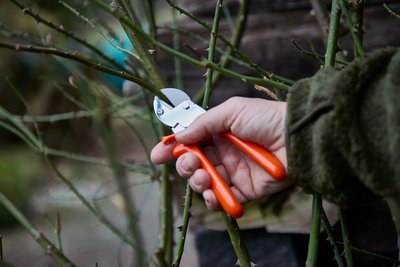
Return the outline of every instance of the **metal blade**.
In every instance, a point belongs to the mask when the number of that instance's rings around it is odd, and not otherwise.
[[[177,123],[167,119],[170,117],[172,110],[181,103],[188,100],[190,101],[190,97],[184,92],[181,90],[174,88],[164,88],[160,91],[168,98],[169,102],[175,106],[173,107],[167,103],[156,96],[157,97],[154,97],[153,105],[154,111],[159,120],[161,121],[168,126],[173,127],[177,124]]]
[[[161,122],[170,127],[171,127],[174,132],[177,132],[182,130],[189,126],[198,116],[205,112],[202,108],[198,106],[190,100],[189,96],[181,90],[173,88],[165,88],[161,90],[166,96],[169,100],[175,106],[173,107],[164,101],[157,97],[154,98],[153,105],[156,115]]]
[[[187,100],[191,100],[189,96],[184,92],[181,90],[174,88],[164,88],[160,90],[168,99],[174,106],[178,106],[181,103]]]

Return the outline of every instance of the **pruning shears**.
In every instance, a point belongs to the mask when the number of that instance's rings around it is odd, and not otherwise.
[[[191,101],[190,97],[184,91],[174,88],[165,88],[160,91],[169,99],[171,105],[156,96],[153,101],[153,105],[156,115],[161,122],[171,128],[174,134],[162,137],[163,144],[168,144],[175,141],[175,133],[179,132],[187,128],[190,124],[194,122],[197,117],[206,112],[203,108]],[[242,216],[244,212],[243,208],[221,176],[202,151],[198,145],[186,145],[177,143],[173,151],[173,155],[176,159],[183,154],[189,152],[193,153],[199,158],[202,168],[209,174],[211,182],[210,186],[221,206],[231,217],[237,218]],[[228,131],[221,134],[222,137],[228,140],[258,164],[274,178],[278,181],[284,180],[286,174],[285,169],[279,160],[263,147],[253,142],[242,140]]]

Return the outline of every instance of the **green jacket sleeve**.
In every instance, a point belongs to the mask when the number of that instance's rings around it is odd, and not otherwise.
[[[400,49],[392,48],[387,48],[374,51],[355,61],[340,71],[336,71],[332,68],[321,69],[314,77],[297,82],[291,89],[288,98],[288,136],[287,140],[288,150],[289,173],[294,179],[297,184],[309,193],[319,193],[327,199],[341,206],[354,206],[368,203],[380,197],[398,198],[400,194]]]

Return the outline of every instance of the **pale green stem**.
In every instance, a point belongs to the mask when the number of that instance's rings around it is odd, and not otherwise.
[[[344,210],[340,208],[339,212],[341,227],[342,237],[344,245],[344,250],[346,262],[347,267],[354,267],[352,254],[350,246],[349,235],[347,221],[347,217]]]
[[[147,12],[146,13],[148,17],[148,22],[150,26],[150,32],[153,37],[156,37],[156,32],[157,28],[156,23],[154,5],[153,0],[147,0],[142,2],[147,10]]]
[[[311,221],[311,227],[309,240],[307,257],[306,262],[306,267],[317,267],[318,250],[320,233],[321,213],[322,205],[322,200],[321,196],[317,194],[313,194],[312,216]],[[338,29],[340,18],[340,12],[338,4],[338,0],[333,0],[332,3],[331,11],[329,28],[325,58],[325,67],[332,66],[334,65],[337,46]]]
[[[139,59],[138,55],[134,54],[133,52],[123,48],[115,43],[113,39],[106,34],[98,25],[91,20],[84,16],[82,14],[67,3],[63,1],[59,1],[59,2],[75,15],[81,19],[93,29],[97,32],[111,45],[118,50],[138,60]]]
[[[398,19],[400,19],[400,14],[399,14],[395,12],[390,8],[389,7],[387,4],[383,4],[384,7],[390,14]]]
[[[231,33],[234,33],[235,29],[235,25],[230,11],[228,6],[227,6],[226,2],[224,2],[222,7],[225,19],[226,20],[229,27]]]
[[[280,81],[286,84],[291,85],[293,84],[293,81],[277,75],[269,73],[261,68],[247,57],[246,55],[241,52],[228,40],[223,36],[220,34],[216,37],[223,42],[223,44],[230,48],[233,52],[233,53],[238,55],[242,60],[250,65],[252,69],[259,73],[268,78],[275,79],[276,81]],[[166,0],[167,3],[172,7],[179,11],[179,12],[184,14],[199,24],[206,29],[211,32],[211,26],[210,26],[206,23],[195,16],[189,12],[178,6],[173,3],[172,0]],[[281,89],[283,88],[276,87],[276,88]],[[98,0],[93,0],[96,1]]]
[[[306,50],[302,47],[293,39],[292,38],[292,43],[295,47],[297,49],[304,54],[310,56],[314,57],[319,60],[324,60],[325,58],[325,56],[316,52],[317,51],[308,51]],[[342,60],[336,60],[335,63],[340,64],[346,66],[350,63]]]
[[[161,173],[162,179],[160,186],[160,232],[161,230],[160,239],[160,249],[162,252],[164,261],[169,265],[171,264],[173,257],[173,231],[171,228],[173,227],[172,214],[172,209],[171,184],[169,172],[168,165],[163,165],[161,169]]]
[[[321,0],[309,0],[313,9],[315,13],[315,16],[321,28],[321,30],[325,38],[327,36],[329,27],[329,14],[326,8],[325,3]]]
[[[134,201],[132,195],[128,189],[128,183],[125,169],[119,163],[117,159],[118,158],[118,154],[116,150],[115,138],[113,134],[109,119],[105,113],[99,112],[95,118],[96,123],[99,130],[100,135],[103,146],[106,153],[112,169],[114,173],[114,177],[120,192],[122,198],[124,202],[125,210],[127,215],[128,221],[128,229],[132,237],[136,244],[140,247],[144,247],[144,243],[142,235],[140,230],[136,213]],[[135,260],[138,266],[145,266],[145,262],[146,254],[141,251],[135,250]],[[102,108],[100,105],[100,111]]]
[[[182,67],[181,60],[178,58],[174,58],[175,72],[175,86],[180,89],[183,90],[184,88],[182,71]],[[180,32],[178,31],[173,31],[173,47],[175,50],[180,51]],[[180,29],[179,28],[179,22],[177,17],[178,15],[176,9],[172,9],[173,23],[174,28]]]
[[[248,15],[250,0],[240,0],[240,6],[236,24],[235,26],[235,30],[231,39],[231,43],[234,49],[238,49],[245,29]],[[234,50],[232,48],[228,48],[228,49],[223,55],[220,64],[222,68],[228,68],[231,62],[232,55]],[[220,72],[217,72],[212,78],[211,88],[214,88],[218,83],[221,80],[222,76]],[[205,88],[204,88],[196,95],[195,100],[196,101],[201,98],[204,98]],[[214,48],[217,50],[217,47]]]
[[[309,240],[307,257],[306,262],[306,267],[316,267],[317,265],[318,253],[319,242],[321,217],[322,199],[320,195],[314,194],[313,197],[312,210],[311,227]]]
[[[363,25],[363,14],[364,10],[365,0],[346,0],[350,6],[350,19],[352,23],[352,25],[351,25],[354,30],[354,34],[353,38],[354,38],[358,39],[353,41],[354,45],[354,57],[358,57],[362,56],[363,52],[363,32],[364,34]]]
[[[124,242],[142,253],[146,253],[142,247],[138,246],[130,240],[125,233],[122,232],[112,224],[92,206],[89,202],[76,188],[57,168],[47,157],[46,159],[47,161],[50,166],[62,182],[67,185],[67,186],[74,194],[80,201],[98,220],[100,222],[105,226],[113,233],[118,237]]]
[[[327,45],[325,57],[325,67],[330,66],[334,66],[335,61],[335,57],[337,50],[337,45],[338,31],[340,19],[340,10],[338,2],[340,0],[333,0],[332,3],[330,19],[329,30],[327,42]]]
[[[180,264],[184,250],[184,247],[186,239],[187,232],[189,224],[190,217],[191,215],[190,208],[192,205],[193,191],[188,181],[186,184],[186,193],[185,198],[184,209],[182,217],[182,224],[180,230],[178,245],[175,258],[173,263],[172,264],[173,267],[177,267],[181,265]]]
[[[339,249],[333,233],[329,222],[324,210],[322,210],[321,213],[323,227],[327,234],[329,242],[331,243],[332,249],[334,253],[334,257],[338,266],[339,267],[343,267],[345,266],[342,259],[340,255]]]
[[[247,250],[245,243],[241,240],[239,232],[239,227],[235,219],[234,219],[229,216],[224,212],[221,212],[221,215],[224,220],[233,247],[238,258],[238,262],[240,267],[253,267],[254,265],[251,261],[250,257]]]
[[[29,222],[26,218],[3,193],[0,192],[0,202],[15,218],[29,233],[38,244],[42,247],[46,254],[50,256],[55,262],[58,266],[67,267],[77,266],[69,260],[62,252],[41,233]]]
[[[136,51],[147,74],[151,77],[152,82],[158,90],[166,87],[166,83],[163,77],[162,77],[156,64],[148,49],[147,45],[142,38],[145,37],[134,30],[131,27],[127,26],[125,22],[127,22],[136,29],[137,29],[146,36],[153,38],[144,32],[138,25],[139,22],[133,18],[129,17],[125,7],[121,1],[117,0],[113,0],[111,3],[115,4],[116,12],[113,13],[119,16],[117,16],[123,28]]]
[[[118,9],[112,14],[116,15],[140,58],[142,64],[158,91],[167,86],[166,82],[161,75],[157,66],[153,58],[149,52],[145,40],[152,44],[158,43],[155,38],[145,33],[141,28],[137,26],[138,21],[132,21],[126,16],[124,11],[125,7],[119,3]],[[161,201],[160,214],[160,253],[163,253],[163,262],[169,264],[172,262],[173,244],[172,202],[171,182],[169,178],[169,172],[166,164],[161,166],[162,179],[160,185],[161,189],[160,196]],[[101,1],[95,0],[101,7],[108,11],[113,11]],[[148,41],[150,40],[154,41],[154,43]]]
[[[358,28],[354,23],[352,20],[352,17],[350,13],[344,0],[338,0],[338,2],[343,13],[345,17],[345,21],[346,25],[350,31],[352,36],[355,48],[355,55],[363,55],[364,51],[362,39],[362,33],[362,29]]]
[[[353,252],[358,254],[365,255],[377,258],[391,263],[390,267],[391,266],[397,266],[398,260],[391,257],[386,256],[373,252],[358,248],[353,246],[349,246],[350,248]],[[339,242],[337,243],[344,246],[343,242]]]
[[[212,63],[214,62],[215,50],[217,37],[219,28],[219,24],[221,13],[222,8],[223,0],[218,0],[216,4],[216,5],[213,24],[212,29],[210,36],[210,42],[208,48],[208,61]],[[208,67],[206,75],[205,92],[202,105],[206,109],[209,103],[212,91],[213,69]]]
[[[30,45],[12,44],[0,42],[0,47],[1,47],[17,51],[26,51],[36,53],[46,54],[50,54],[65,58],[67,58],[85,65],[89,67],[103,72],[108,73],[113,75],[133,82],[142,86],[156,95],[163,99],[167,101],[165,97],[155,86],[141,78],[137,76],[129,74],[123,71],[118,71],[102,65],[99,63],[83,57],[78,54],[59,50],[55,48],[50,47],[34,46]]]

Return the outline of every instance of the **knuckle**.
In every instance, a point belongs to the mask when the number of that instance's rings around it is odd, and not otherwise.
[[[231,97],[231,98],[227,100],[227,103],[234,105],[234,106],[240,104],[243,100],[245,98],[237,96],[235,96]]]
[[[208,189],[207,177],[205,175],[204,171],[201,169],[197,169],[194,173],[190,178],[190,184],[193,190],[199,193],[201,193]]]
[[[183,175],[188,177],[192,175],[198,167],[197,160],[197,158],[189,153],[185,153],[180,157],[178,159],[176,165],[178,172],[181,172]]]

